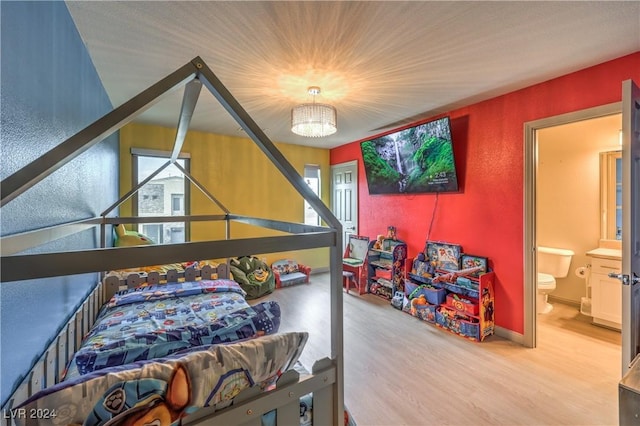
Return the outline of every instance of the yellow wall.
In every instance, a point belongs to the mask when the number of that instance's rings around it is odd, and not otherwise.
[[[232,213],[242,215],[300,223],[304,222],[303,199],[253,141],[248,138],[226,136],[193,131],[188,131],[182,151],[191,155],[190,174]],[[131,147],[171,152],[177,129],[141,124],[130,124],[120,129],[120,194],[123,195],[132,188],[132,166]],[[295,145],[276,143],[277,148],[302,176],[305,164],[315,164],[321,166],[321,199],[329,206],[330,192],[329,179],[330,175],[329,150]],[[289,257],[313,268],[328,267],[329,259],[328,248],[302,250],[296,253],[288,252],[266,254],[252,253],[247,254],[265,257],[268,263],[281,258]],[[191,241],[216,240],[225,239],[225,224],[221,222],[196,222],[191,225]],[[191,215],[220,214],[224,213],[199,190],[191,185]],[[276,232],[237,223],[231,223],[231,239],[280,234]],[[120,216],[131,215],[131,204],[127,202],[120,207]]]

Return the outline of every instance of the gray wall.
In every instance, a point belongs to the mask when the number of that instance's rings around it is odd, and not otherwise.
[[[2,2],[0,3],[1,27],[1,131],[0,174],[4,179],[111,110],[112,106],[64,2]],[[98,280],[97,273],[57,278],[0,283],[0,402],[4,404],[13,390]],[[0,234],[4,236],[48,226],[96,216],[118,198],[118,137],[115,133],[4,206],[1,211]],[[62,251],[98,247],[98,232],[88,231],[59,240],[30,252]]]

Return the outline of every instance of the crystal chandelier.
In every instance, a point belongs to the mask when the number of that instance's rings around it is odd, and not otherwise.
[[[315,96],[320,93],[320,87],[313,86],[308,88],[308,93],[313,96],[313,103],[306,103],[295,106],[291,111],[291,128],[292,132],[298,135],[308,137],[324,137],[334,134],[337,130],[337,111],[332,105],[324,104],[315,102]]]

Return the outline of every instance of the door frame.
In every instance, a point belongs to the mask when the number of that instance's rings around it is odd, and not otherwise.
[[[523,346],[533,348],[537,346],[536,304],[537,286],[536,221],[536,181],[538,160],[537,156],[538,148],[536,133],[540,129],[622,113],[622,102],[613,103],[545,118],[524,123],[524,241],[523,245],[524,269],[523,273],[524,293],[524,325]]]

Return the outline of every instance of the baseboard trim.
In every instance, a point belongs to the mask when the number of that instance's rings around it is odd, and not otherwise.
[[[496,326],[495,329],[495,335],[513,342],[524,346],[524,335],[505,328]]]
[[[550,294],[549,293],[548,298],[548,299],[550,303],[556,302],[575,307],[580,308],[580,302],[578,301],[563,298],[554,296]]]
[[[323,273],[327,273],[330,271],[329,267],[319,267],[317,268],[312,268],[311,272],[310,273],[311,275]]]

